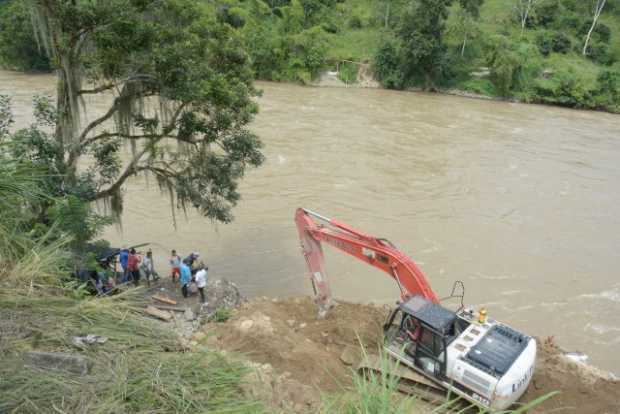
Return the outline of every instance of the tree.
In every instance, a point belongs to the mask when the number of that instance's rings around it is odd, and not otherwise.
[[[409,82],[419,79],[423,79],[424,88],[428,90],[436,90],[436,84],[441,77],[444,60],[446,52],[446,48],[442,41],[442,36],[449,8],[453,0],[417,0],[412,4],[412,8],[405,16],[401,27],[398,32],[398,36],[402,42],[404,54],[403,59],[405,79]]]
[[[588,46],[592,33],[595,28],[599,18],[606,3],[606,0],[596,0],[593,6],[593,18],[592,23],[589,29],[584,42],[584,46],[582,52],[585,57],[587,54]]]
[[[45,109],[54,131],[49,139],[25,149],[34,157],[46,153],[51,171],[59,178],[56,190],[59,194],[76,195],[82,200],[104,202],[116,215],[122,211],[122,189],[128,178],[142,173],[154,176],[161,189],[167,192],[173,205],[181,208],[194,207],[206,217],[223,222],[232,221],[231,209],[240,198],[237,187],[247,168],[259,166],[263,160],[260,140],[246,128],[257,111],[251,68],[241,42],[232,27],[218,21],[208,8],[189,0],[28,0],[39,39],[57,70],[57,95],[55,108],[49,106]],[[103,101],[112,98],[104,113],[97,114],[84,102],[87,96]],[[131,157],[122,163],[120,154],[123,144],[131,147]],[[88,166],[81,161],[86,158],[90,159]]]
[[[544,0],[516,0],[516,4],[515,7],[519,16],[521,28],[521,35],[523,35],[527,21],[536,6]]]
[[[449,29],[453,36],[461,40],[460,54],[462,58],[464,56],[467,43],[480,32],[477,22],[479,15],[479,10],[484,0],[462,0],[458,9],[455,14],[454,22]]]

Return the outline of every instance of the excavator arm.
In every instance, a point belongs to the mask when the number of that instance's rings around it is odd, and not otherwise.
[[[303,254],[307,263],[320,316],[324,316],[332,305],[331,293],[327,275],[324,265],[324,257],[321,243],[325,242],[346,253],[368,264],[385,272],[395,280],[401,292],[401,299],[405,300],[412,295],[418,294],[435,303],[439,302],[423,273],[412,259],[402,253],[391,243],[385,239],[377,238],[365,234],[335,220],[324,217],[307,209],[299,208],[296,212],[295,220],[299,235]]]

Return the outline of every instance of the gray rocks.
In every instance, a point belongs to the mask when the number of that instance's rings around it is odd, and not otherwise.
[[[40,368],[49,369],[58,369],[70,372],[79,375],[85,375],[89,373],[93,363],[89,358],[79,355],[61,353],[41,352],[27,352],[25,355],[26,364]]]
[[[235,284],[224,279],[219,279],[217,280],[209,280],[205,289],[206,302],[201,308],[200,313],[208,318],[212,317],[218,309],[227,308],[232,309],[237,307],[247,300],[240,294],[238,287]]]

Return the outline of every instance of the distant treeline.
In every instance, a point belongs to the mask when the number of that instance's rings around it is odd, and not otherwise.
[[[358,66],[348,61],[370,64],[378,80],[386,88],[402,89],[420,87],[427,90],[460,89],[485,95],[582,108],[589,108],[620,112],[620,0],[214,0],[195,0],[220,20],[237,29],[243,35],[257,79],[308,83],[325,69],[339,67],[341,79],[354,83]],[[0,60],[7,67],[23,70],[49,70],[53,65],[40,50],[30,28],[26,2],[18,0],[0,0]]]

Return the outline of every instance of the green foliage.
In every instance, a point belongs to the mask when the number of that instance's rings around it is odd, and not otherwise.
[[[33,183],[41,196],[28,201],[28,214],[21,214],[20,221],[34,237],[57,239],[66,236],[72,240],[72,246],[77,249],[85,243],[100,234],[104,226],[110,223],[110,219],[97,214],[91,207],[88,200],[96,190],[97,181],[94,177],[100,172],[105,184],[106,174],[115,174],[118,170],[118,154],[111,158],[96,152],[93,157],[95,161],[84,174],[77,179],[74,186],[67,186],[64,182],[64,169],[59,168],[57,143],[52,135],[48,132],[55,124],[56,112],[47,99],[39,96],[35,100],[35,122],[31,127],[11,133],[7,130],[2,141],[2,146],[6,160],[13,161],[15,168],[28,171],[37,179]],[[12,116],[8,100],[4,99],[0,104],[2,115],[9,123]]]
[[[402,43],[401,49],[404,78],[406,83],[422,85],[425,89],[432,90],[436,89],[438,84],[443,78],[445,70],[445,62],[446,48],[443,42],[444,23],[448,15],[448,8],[453,0],[419,0],[414,2],[411,9],[406,13],[401,26],[397,32],[398,37]]]
[[[577,60],[567,58],[563,59],[556,55],[549,63],[551,63],[551,74],[545,78],[538,79],[535,84],[536,100],[544,103],[581,108],[588,108],[594,106],[594,98],[598,87],[596,71],[586,71],[582,63]]]
[[[30,22],[30,17],[27,3],[23,0],[10,0],[0,4],[0,65],[6,68],[27,71],[51,71],[50,61],[37,43]]]
[[[596,102],[598,107],[614,112],[620,112],[620,67],[618,67],[605,70],[600,72],[597,79],[598,87],[596,97]]]
[[[357,78],[360,67],[358,64],[352,63],[347,61],[339,62],[338,71],[338,78],[345,83],[349,85],[357,83]]]
[[[360,29],[363,27],[363,23],[361,18],[358,16],[354,15],[349,18],[348,25],[351,29]]]
[[[55,132],[48,135],[36,127],[25,132],[25,155],[46,160],[55,168],[56,191],[68,193],[88,202],[100,201],[118,216],[122,210],[122,190],[126,180],[141,173],[150,174],[165,193],[171,197],[171,205],[186,209],[192,207],[214,221],[228,222],[232,220],[232,209],[239,199],[238,184],[248,168],[259,166],[263,160],[260,140],[246,127],[257,112],[253,76],[243,40],[235,28],[245,26],[249,15],[232,3],[222,4],[220,8],[202,7],[194,0],[112,0],[104,2],[32,0],[33,20],[39,36],[49,55],[58,66],[57,110],[48,110],[47,127]],[[83,109],[79,103],[84,95],[95,95],[110,91],[114,97],[106,113],[80,128]],[[129,143],[133,155],[127,163],[120,162],[121,143]],[[77,168],[80,158],[90,155],[96,162],[84,171]],[[70,199],[63,214],[79,214],[80,210]],[[160,106],[146,104],[153,100],[159,100]],[[170,139],[180,145],[167,145]]]
[[[217,323],[223,323],[227,321],[231,318],[232,314],[232,311],[228,308],[223,307],[217,309],[213,317],[213,320]]]
[[[494,85],[490,80],[486,79],[471,79],[464,82],[458,84],[458,88],[467,91],[486,96],[496,96],[497,92]]]
[[[319,72],[324,67],[327,50],[327,46],[325,33],[321,27],[316,26],[289,37],[288,51],[289,59],[289,78],[298,80],[304,83],[309,83]]]
[[[570,38],[561,32],[557,31],[551,32],[543,31],[539,31],[536,37],[536,43],[541,54],[547,57],[551,52],[566,54],[572,49],[572,44]]]
[[[505,97],[509,96],[515,91],[525,94],[526,100],[531,89],[533,80],[537,78],[541,70],[542,61],[536,47],[530,44],[513,40],[504,36],[496,36],[490,39],[489,50],[487,61],[490,71],[490,79],[499,95]]]
[[[378,50],[374,60],[374,66],[373,66],[376,78],[385,87],[389,89],[403,89],[405,85],[405,80],[402,68],[400,46],[399,42],[395,39],[386,37]]]

